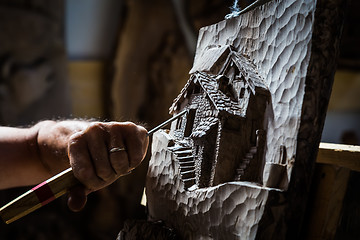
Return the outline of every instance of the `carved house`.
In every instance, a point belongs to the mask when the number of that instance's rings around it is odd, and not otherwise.
[[[192,75],[170,108],[170,113],[175,114],[185,109],[188,112],[172,124],[171,131],[175,138],[175,144],[172,148],[176,154],[183,180],[187,188],[194,185],[198,187],[205,187],[231,181],[249,181],[261,184],[264,161],[265,132],[264,125],[265,114],[270,98],[269,90],[257,72],[255,66],[244,56],[232,50],[230,46],[215,47],[207,51],[207,56],[203,56],[206,60],[201,66],[197,66],[191,71]]]

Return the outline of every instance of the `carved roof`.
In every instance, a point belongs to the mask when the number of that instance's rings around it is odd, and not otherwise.
[[[177,110],[178,104],[185,98],[188,93],[189,87],[193,84],[199,84],[214,106],[218,113],[223,114],[224,113],[241,117],[245,117],[247,108],[242,105],[240,101],[231,98],[219,89],[218,83],[216,79],[218,75],[224,74],[231,64],[234,63],[240,74],[241,79],[247,83],[254,96],[256,91],[263,94],[270,94],[267,87],[258,73],[254,64],[245,56],[232,50],[230,46],[225,46],[221,47],[217,46],[208,50],[204,56],[205,60],[200,64],[194,65],[191,71],[192,75],[173,103],[169,110],[171,115]],[[196,70],[202,70],[201,72]]]
[[[192,84],[195,77],[195,75],[192,75],[185,85],[182,89],[180,93],[173,101],[173,103],[169,109],[169,113],[172,114],[177,110],[177,104],[185,98],[186,96],[187,91],[190,85]]]
[[[263,90],[264,93],[268,93],[268,88],[264,82],[264,81],[260,76],[256,68],[255,64],[250,61],[247,57],[237,52],[231,51],[231,52],[227,60],[225,67],[229,65],[230,59],[232,60],[243,75],[245,79],[250,86],[253,92],[254,95],[255,93],[255,87],[259,88],[259,90]],[[226,68],[222,69],[224,71],[225,69]]]
[[[232,115],[236,115],[241,117],[245,117],[246,111],[246,109],[242,109],[238,101],[234,101],[232,100],[222,92],[218,90],[216,79],[206,74],[200,72],[196,72],[198,73],[195,73],[196,79],[209,97],[210,101],[214,104],[214,106],[219,112],[220,113],[225,111]]]
[[[250,61],[249,57],[238,52],[234,51],[230,45],[225,45],[223,46],[213,46],[206,50],[202,52],[201,61],[196,61],[193,66],[189,73],[193,74],[196,72],[204,72],[210,74],[223,74],[229,66],[230,62],[234,62],[237,67],[244,77],[248,82],[254,94],[255,94],[255,87],[258,87],[267,90],[267,87],[264,82],[260,76],[254,63]]]
[[[221,64],[226,60],[230,52],[232,51],[230,46],[228,45],[224,45],[226,46],[213,46],[205,51],[203,51],[201,57],[201,61],[194,61],[193,67],[192,68],[188,74],[192,74],[196,72],[204,72],[216,74],[218,72],[216,68],[221,68]]]
[[[234,101],[232,100],[217,88],[217,82],[215,78],[207,74],[199,72],[193,74],[184,87],[181,92],[173,102],[172,106],[170,108],[170,114],[174,113],[177,109],[177,104],[185,97],[187,90],[191,84],[195,81],[200,85],[206,94],[209,98],[215,108],[219,113],[226,112],[232,115],[236,115],[241,117],[245,117],[246,113],[246,109],[242,109],[238,101]]]

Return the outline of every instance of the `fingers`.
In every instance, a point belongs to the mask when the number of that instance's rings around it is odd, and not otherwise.
[[[129,167],[129,159],[126,148],[124,143],[119,143],[119,145],[117,146],[125,146],[123,147],[115,147],[115,148],[119,148],[123,150],[119,151],[109,152],[109,158],[112,168],[116,174],[116,175],[121,176],[127,174],[127,173],[132,170]],[[115,149],[114,148],[110,148],[113,149]]]
[[[138,166],[141,162],[145,156],[148,144],[148,140],[147,133],[146,129],[142,127],[130,122],[126,122],[118,125],[114,125],[111,129],[113,134],[111,134],[111,147],[125,147],[126,151],[121,151],[111,154],[111,163],[119,168],[115,168],[118,174],[124,174]],[[124,159],[127,159],[128,166],[125,165]],[[123,168],[127,166],[127,171],[124,173]],[[121,135],[120,140],[118,137]],[[121,133],[122,134],[116,134]]]
[[[92,191],[97,190],[110,184],[122,175],[126,174],[141,163],[146,153],[148,144],[147,132],[145,128],[136,125],[132,123],[102,123],[98,122],[90,125],[86,130],[74,134],[70,139],[68,148],[70,161],[75,177],[79,179],[84,185],[88,189]],[[109,149],[114,148],[125,148],[127,151],[117,151],[110,153]]]
[[[116,178],[116,173],[113,168],[109,160],[108,151],[108,136],[109,134],[106,129],[104,125],[95,123],[91,125],[85,132],[85,139],[87,142],[88,149],[90,153],[90,159],[92,162],[95,170],[94,171],[98,177],[105,182],[108,182]]]
[[[93,165],[87,143],[84,133],[78,132],[71,136],[69,143],[68,149],[68,153],[71,167],[76,178],[81,182],[89,189],[92,189],[101,184],[100,180],[95,171],[94,165]]]

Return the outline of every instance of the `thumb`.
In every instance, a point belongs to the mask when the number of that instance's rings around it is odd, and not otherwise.
[[[70,189],[68,193],[68,199],[67,203],[70,210],[74,212],[76,212],[80,211],[85,207],[87,200],[87,195],[90,193],[88,189],[87,191],[84,186],[80,185],[78,186],[76,186]]]

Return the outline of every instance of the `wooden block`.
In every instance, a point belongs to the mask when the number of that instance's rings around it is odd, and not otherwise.
[[[318,155],[317,160],[318,163],[323,163],[328,164],[335,165],[346,168],[356,171],[360,171],[360,146],[349,145],[339,144],[324,143],[320,143]]]

